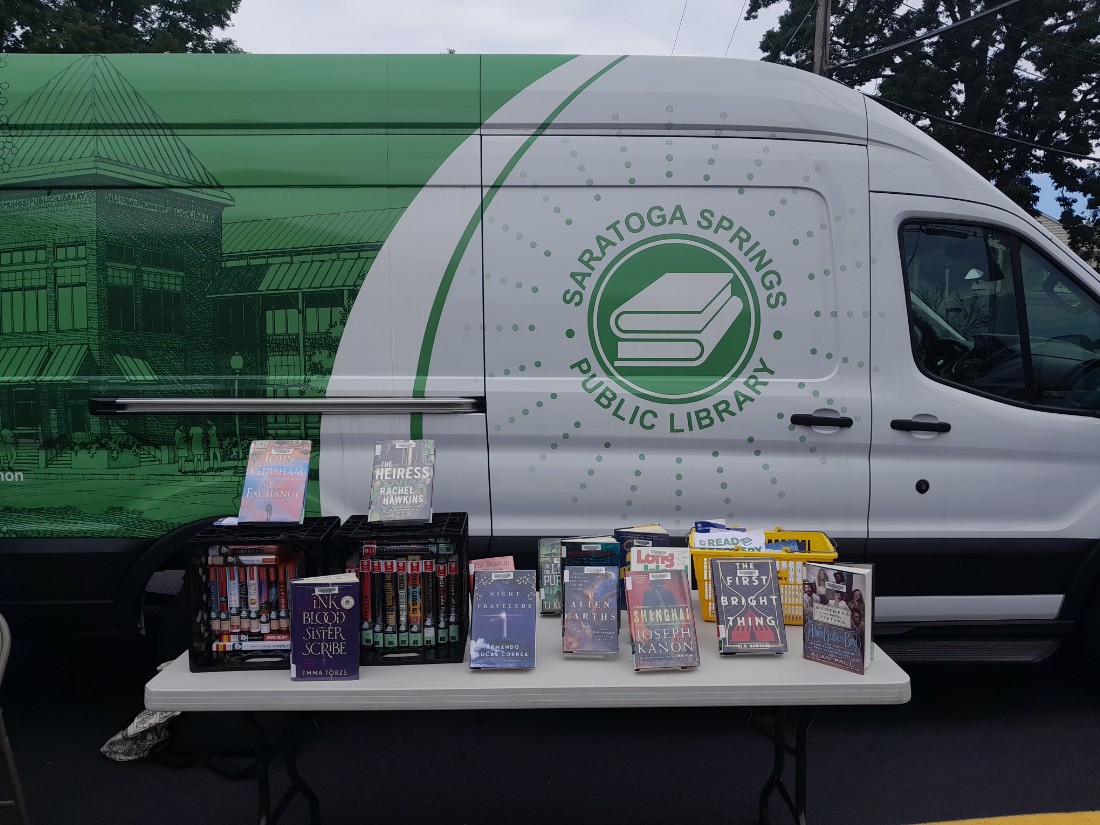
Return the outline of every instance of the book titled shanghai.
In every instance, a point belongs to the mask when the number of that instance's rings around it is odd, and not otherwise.
[[[803,639],[803,655],[806,659],[859,674],[864,673],[872,660],[873,564],[819,564],[807,562],[804,566],[803,592],[804,610]]]
[[[309,465],[312,442],[308,440],[255,440],[250,445],[237,523],[300,523],[304,520],[306,487],[309,475]]]
[[[368,522],[384,524],[422,524],[431,522],[435,451],[435,440],[393,440],[377,442],[372,471],[372,480],[368,512]]]
[[[781,599],[778,585],[776,565],[774,559],[759,559],[745,560],[726,558],[712,558],[711,573],[714,591],[719,649],[720,654],[761,653],[785,653],[787,649]]]
[[[611,565],[578,567],[568,566],[563,568],[562,581],[563,614],[562,621],[563,654],[583,656],[610,656],[618,653],[619,611],[618,599],[619,571],[616,563]]]
[[[355,680],[359,678],[360,583],[354,572],[294,579],[290,587],[291,652],[290,665],[291,679],[297,681]]]
[[[631,571],[627,576],[625,584],[635,671],[679,669],[697,668],[700,663],[697,636],[692,608],[690,578],[684,570],[664,571]]]
[[[515,571],[477,571],[475,575],[471,615],[470,667],[474,669],[505,668],[533,668],[536,663],[536,573],[532,570]]]

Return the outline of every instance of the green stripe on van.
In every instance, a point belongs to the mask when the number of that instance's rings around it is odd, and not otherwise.
[[[424,398],[430,364],[441,317],[457,268],[482,218],[503,184],[522,157],[566,107],[593,83],[628,57],[624,54],[594,74],[564,99],[524,143],[504,167],[482,199],[480,207],[471,217],[450,259],[437,291],[428,319],[418,361],[412,396],[416,398]],[[410,416],[410,438],[423,439],[423,414],[415,413]]]

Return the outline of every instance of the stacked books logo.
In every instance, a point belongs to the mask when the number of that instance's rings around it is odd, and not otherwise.
[[[625,389],[654,402],[682,403],[704,399],[726,386],[744,370],[755,350],[759,332],[759,302],[752,282],[740,264],[725,250],[707,240],[685,236],[663,236],[634,244],[609,264],[594,293],[589,320],[594,351],[603,368]]]

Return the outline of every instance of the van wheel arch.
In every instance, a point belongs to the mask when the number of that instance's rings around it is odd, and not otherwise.
[[[207,518],[188,523],[177,528],[154,541],[131,567],[124,580],[115,601],[116,626],[125,631],[141,628],[146,589],[154,574],[163,569],[182,569],[184,564],[183,551],[188,541],[204,529],[212,525],[216,518]],[[175,568],[170,564],[175,558],[180,568]],[[170,618],[172,610],[170,605],[165,622]],[[181,587],[181,594],[186,595]]]

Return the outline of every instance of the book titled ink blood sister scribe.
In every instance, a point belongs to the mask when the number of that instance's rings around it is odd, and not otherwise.
[[[291,679],[297,681],[357,680],[359,676],[360,611],[359,605],[360,587],[358,577],[353,573],[295,579],[291,582],[290,595],[291,625]]]

